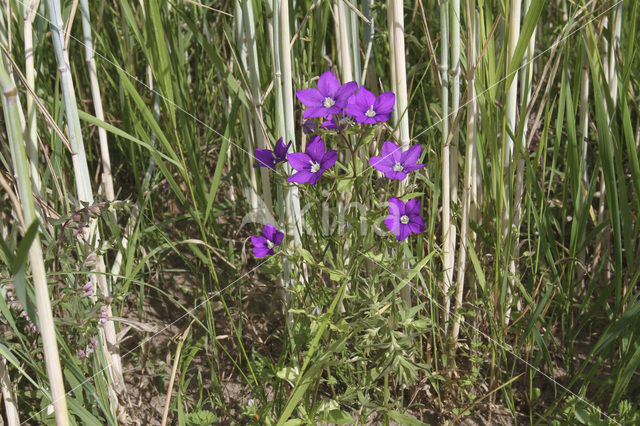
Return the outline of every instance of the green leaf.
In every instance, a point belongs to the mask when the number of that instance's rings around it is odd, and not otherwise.
[[[350,415],[344,411],[338,409],[334,409],[329,411],[325,416],[323,416],[326,421],[336,424],[342,424],[353,423],[354,419]]]
[[[410,426],[429,426],[427,424],[407,415],[401,414],[395,411],[387,411],[387,415],[393,420],[397,421],[400,424]]]

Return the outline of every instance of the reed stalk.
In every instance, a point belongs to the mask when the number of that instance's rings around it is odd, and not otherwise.
[[[506,256],[510,252],[509,229],[514,224],[512,214],[515,207],[508,202],[514,197],[509,180],[511,165],[514,158],[514,146],[516,141],[512,138],[517,134],[517,126],[516,119],[517,107],[518,71],[516,70],[509,86],[505,89],[507,94],[505,105],[506,149],[503,153],[503,170],[507,171],[506,176],[503,172],[505,194],[507,194],[507,205],[503,206],[501,228],[504,248],[503,252]],[[507,50],[506,70],[510,69],[515,50],[520,34],[520,28],[522,5],[522,0],[513,0],[510,4]],[[508,324],[510,319],[512,292],[516,264],[510,261],[507,273],[509,274],[505,300],[506,306],[503,323]]]
[[[33,97],[30,93],[26,98],[26,111],[24,136],[28,154],[34,192],[38,197],[44,197],[38,166],[38,153],[37,130],[36,114],[37,110]],[[33,22],[35,18],[40,1],[38,0],[26,0],[23,4],[23,27],[25,55],[25,76],[29,87],[35,90],[35,77],[33,39]],[[43,217],[37,206],[36,211],[39,217]]]
[[[335,0],[334,9],[337,23],[336,28],[336,32],[338,44],[338,50],[340,62],[340,73],[342,84],[353,80],[352,47],[350,38],[350,22],[349,13],[343,0]]]
[[[67,51],[64,44],[63,23],[61,15],[61,6],[59,0],[47,0],[55,56],[59,69],[68,128],[77,195],[79,202],[91,205],[94,201],[80,124],[74,86],[72,79]],[[102,341],[102,349],[108,362],[108,372],[114,385],[110,393],[111,409],[115,414],[118,410],[118,399],[113,391],[123,394],[125,389],[122,367],[118,349],[117,338],[113,321],[109,319],[111,315],[111,306],[107,303],[106,308],[107,319],[100,333],[104,333]],[[96,269],[97,273],[92,275],[92,282],[96,283],[102,293],[107,297],[110,293],[109,286],[106,279],[106,267],[102,256],[98,256]],[[97,227],[97,221],[91,220],[84,240],[88,244],[92,244],[96,250],[100,243],[100,236]]]
[[[448,0],[442,0],[440,4],[441,42],[440,75],[442,84],[441,89],[442,159],[442,224],[443,278],[442,287],[444,302],[443,316],[445,331],[447,330],[451,304],[449,292],[453,282],[454,262],[453,253],[455,249],[452,245],[451,230],[452,226],[451,215],[450,155],[449,136],[449,27],[450,23],[449,16],[449,5]]]
[[[477,139],[477,124],[479,111],[476,97],[475,76],[476,57],[475,0],[466,0],[465,9],[467,32],[467,73],[466,78],[468,99],[466,121],[466,131],[467,137],[464,161],[465,161],[464,178],[462,189],[463,194],[459,254],[457,260],[455,300],[453,324],[451,329],[452,355],[455,355],[455,346],[459,333],[462,319],[459,312],[463,302],[464,286],[467,262],[467,248],[469,244],[473,244],[474,233],[469,231],[469,224],[471,211],[473,168],[475,162]]]
[[[406,75],[405,41],[404,20],[404,2],[401,0],[390,0],[388,6],[391,11],[389,25],[390,25],[389,32],[392,39],[393,49],[391,58],[392,78],[391,86],[393,91],[396,95],[396,101],[397,121],[394,121],[397,129],[396,136],[403,151],[409,149],[410,141],[408,111],[408,99]],[[401,298],[407,307],[411,307],[411,287],[407,285],[401,289]],[[401,181],[398,190],[398,195],[404,194],[406,186],[406,181]]]
[[[246,107],[242,107],[242,125],[245,142],[245,150],[250,153],[249,158],[249,178],[250,184],[245,193],[247,200],[252,212],[256,213],[259,209],[258,194],[257,190],[258,186],[256,172],[254,167],[253,146],[252,142],[253,137],[249,123],[249,114]],[[243,9],[239,0],[235,4],[235,11],[234,15],[235,29],[234,34],[235,44],[238,50],[237,60],[240,62],[236,65],[241,69],[247,69],[247,50],[244,41],[244,34],[243,30],[245,17],[243,13]]]
[[[18,404],[16,395],[13,389],[9,374],[7,367],[7,361],[3,356],[0,360],[0,387],[2,392],[4,405],[5,409],[4,409],[7,421],[7,426],[18,426],[20,423],[20,419],[18,409]]]
[[[52,313],[42,249],[39,235],[37,232],[30,247],[29,253],[39,326],[46,368],[51,390],[51,396],[57,425],[69,425],[66,397],[56,338],[56,331]],[[17,101],[17,88],[10,78],[3,62],[0,60],[0,83],[5,101],[3,110],[8,139],[21,203],[25,229],[37,220],[35,211],[30,173],[21,124],[20,122]]]
[[[83,42],[85,49],[85,59],[89,72],[92,99],[96,118],[102,121],[105,121],[100,89],[95,60],[95,51],[92,39],[92,30],[88,0],[80,0],[80,7],[83,35]],[[105,199],[110,202],[115,199],[114,187],[111,169],[111,163],[106,130],[102,127],[98,126],[98,132],[100,151],[102,163],[102,183],[105,195]]]
[[[253,104],[253,134],[258,148],[263,149],[267,148],[267,138],[264,131],[263,123],[259,68],[253,8],[252,1],[242,1],[244,38],[246,43],[248,64],[248,72],[251,86],[249,95]],[[272,195],[268,169],[260,166],[261,187],[264,202],[271,214],[272,212]]]
[[[513,229],[516,231],[515,243],[512,247],[512,255],[510,261],[510,273],[515,276],[517,265],[516,260],[519,256],[519,232],[522,214],[522,203],[524,192],[524,175],[525,161],[524,156],[527,155],[527,145],[526,147],[528,125],[527,124],[528,118],[525,114],[528,109],[528,105],[531,97],[531,81],[533,72],[536,30],[533,30],[526,53],[523,59],[527,65],[524,71],[519,74],[520,80],[521,106],[520,110],[522,115],[520,119],[523,123],[523,132],[520,138],[520,143],[517,157],[515,185]],[[525,0],[523,12],[526,16],[531,4],[531,0]],[[517,309],[521,310],[521,301],[519,298],[516,302]],[[508,323],[509,319],[507,316],[506,320]]]
[[[278,20],[279,44],[279,55],[281,71],[281,92],[284,114],[284,118],[285,126],[283,136],[285,141],[292,141],[291,151],[297,151],[297,146],[295,136],[295,122],[293,96],[291,54],[289,19],[289,9],[288,0],[279,0],[278,7],[274,12],[279,14]],[[302,219],[300,209],[299,192],[297,186],[291,185],[285,196],[285,202],[287,214],[287,235],[293,235],[293,242],[289,244],[289,248],[295,250],[301,246]],[[287,174],[291,173],[291,169],[288,163],[285,167]]]

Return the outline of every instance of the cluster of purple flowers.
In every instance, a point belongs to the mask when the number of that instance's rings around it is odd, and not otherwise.
[[[94,350],[98,343],[97,339],[96,339],[92,337],[90,338],[89,339],[89,344],[84,348],[86,349],[79,348],[78,351],[78,356],[80,359],[84,359],[89,357],[94,351]]]
[[[321,130],[341,130],[355,123],[362,125],[375,125],[389,120],[394,110],[395,94],[391,92],[382,93],[377,96],[363,86],[359,87],[355,81],[342,84],[332,72],[327,70],[319,77],[316,88],[310,88],[297,91],[296,95],[300,102],[305,105],[303,131],[307,134],[313,134]],[[321,135],[314,135],[307,144],[305,152],[288,153],[291,142],[286,145],[281,137],[277,142],[274,150],[256,149],[255,154],[258,163],[253,167],[265,167],[273,169],[280,163],[288,162],[295,172],[287,178],[287,182],[315,185],[323,174],[336,163],[338,155],[337,150],[328,150]],[[393,142],[386,140],[383,145],[380,156],[374,156],[369,159],[369,164],[389,179],[402,181],[413,171],[424,168],[423,164],[418,163],[421,153],[421,145],[415,145],[405,151]],[[425,225],[421,213],[421,200],[410,200],[405,203],[397,198],[389,198],[389,213],[384,222],[386,227],[395,234],[397,241],[403,241],[412,233],[424,233]],[[255,257],[264,257],[274,253],[274,248],[282,242],[283,234],[269,223],[263,229],[263,236],[252,236]]]

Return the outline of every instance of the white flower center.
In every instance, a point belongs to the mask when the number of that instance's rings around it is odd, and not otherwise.
[[[329,108],[335,105],[335,101],[333,98],[329,97],[325,97],[324,102],[323,100],[323,105],[325,108]]]
[[[408,216],[406,215],[402,215],[400,218],[400,222],[403,224],[408,224],[410,220]]]
[[[398,172],[402,172],[404,169],[403,165],[400,163],[395,163],[394,168],[393,166],[393,171]]]
[[[267,246],[270,250],[271,249],[274,247],[274,243],[272,241],[268,240],[267,241]]]
[[[317,173],[320,168],[320,164],[311,160],[310,161],[311,167],[310,171],[313,173]]]
[[[367,111],[365,113],[366,116],[371,118],[376,116],[376,112],[373,109],[373,105],[371,105]]]

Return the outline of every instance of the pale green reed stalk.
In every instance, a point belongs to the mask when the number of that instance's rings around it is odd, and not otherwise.
[[[82,203],[93,204],[93,195],[79,119],[74,87],[70,69],[68,54],[64,44],[63,29],[63,23],[61,15],[61,6],[59,0],[47,0],[54,51],[59,69],[62,86],[62,92],[69,131],[69,137],[72,153],[72,160],[78,200]],[[115,391],[123,393],[125,389],[122,367],[117,344],[117,338],[113,322],[108,318],[101,330],[103,337],[102,347],[108,363],[108,372],[113,382]],[[102,293],[107,297],[110,293],[104,272],[106,268],[102,256],[98,256],[97,263],[97,274],[92,274],[92,282],[97,283]],[[100,245],[100,237],[97,227],[97,221],[91,220],[84,240],[89,244],[93,243],[94,249]],[[114,393],[110,392],[111,407],[113,412],[117,412],[118,400]],[[107,305],[106,316],[111,317],[111,306]]]
[[[247,51],[244,43],[243,22],[245,17],[242,12],[241,1],[236,1],[235,5],[234,22],[235,26],[234,37],[235,44],[238,52],[237,59],[238,61],[237,66],[242,69],[247,69]],[[259,205],[257,189],[257,178],[255,169],[253,166],[255,161],[253,155],[249,155],[249,173],[250,187],[246,189],[246,194],[247,200],[252,212],[259,212]],[[243,132],[245,139],[245,148],[248,153],[253,153],[253,146],[252,142],[253,138],[249,124],[249,114],[246,107],[242,106],[242,122]]]
[[[30,248],[29,253],[37,310],[40,334],[42,342],[45,363],[51,389],[51,396],[57,425],[69,425],[66,397],[56,338],[56,331],[52,313],[42,250],[39,234],[36,233]],[[2,61],[0,61],[0,85],[3,91],[4,103],[3,107],[5,123],[20,198],[22,206],[25,229],[37,220],[35,211],[30,173],[19,115],[17,101],[17,88],[10,78]]]
[[[7,367],[7,361],[3,357],[0,361],[0,387],[2,392],[6,418],[8,426],[18,426],[20,423],[17,398],[13,388]]]
[[[26,98],[26,107],[25,128],[24,135],[26,144],[34,191],[39,197],[44,197],[42,186],[38,169],[38,152],[37,133],[36,110],[35,102],[30,93]],[[23,19],[25,58],[25,76],[28,86],[35,91],[35,77],[34,60],[33,37],[33,22],[35,18],[39,4],[39,0],[26,0],[23,4]],[[35,212],[41,217],[38,206]]]
[[[582,64],[580,82],[581,80],[579,110],[579,128],[581,141],[579,141],[581,152],[580,172],[581,185],[578,196],[581,209],[585,207],[586,189],[589,185],[589,180],[587,164],[588,154],[589,109],[589,93],[590,87],[589,74],[589,61],[586,52],[586,47],[583,47]],[[585,273],[586,250],[582,249],[578,254],[579,264],[576,276],[576,282],[580,285],[584,286],[583,281]],[[582,234],[580,246],[583,246],[586,236]]]
[[[454,252],[455,248],[452,244],[451,232],[452,226],[450,171],[449,120],[449,27],[449,0],[444,0],[440,2],[441,45],[440,74],[442,86],[441,85],[442,145],[442,222],[443,280],[442,287],[444,304],[443,317],[446,329],[449,317],[451,301],[449,296],[449,292],[453,282],[454,262]]]
[[[95,50],[93,44],[89,5],[87,0],[80,0],[80,7],[83,35],[83,42],[85,49],[85,60],[88,67],[93,105],[95,112],[95,117],[104,122],[104,115],[100,89],[95,60]],[[115,199],[113,179],[111,169],[111,163],[106,129],[98,125],[98,132],[100,151],[102,163],[102,181],[106,201],[112,201]]]
[[[465,9],[467,33],[467,73],[466,77],[468,101],[466,119],[466,133],[467,137],[464,161],[464,179],[462,189],[462,210],[459,253],[457,260],[455,300],[453,324],[451,331],[452,350],[455,355],[455,343],[458,338],[462,319],[458,312],[462,306],[467,262],[467,247],[474,243],[474,231],[469,232],[469,225],[471,209],[473,184],[473,166],[476,161],[477,149],[477,123],[479,119],[479,110],[476,95],[475,81],[476,51],[476,39],[475,12],[475,0],[466,0]]]
[[[267,148],[267,139],[263,123],[260,78],[258,62],[258,54],[256,40],[253,7],[251,1],[242,1],[244,37],[247,49],[248,68],[247,68],[251,86],[250,91],[250,96],[253,107],[253,133],[258,148],[263,149]],[[272,195],[268,169],[264,167],[260,167],[260,171],[262,195],[263,200],[270,213],[272,213]]]
[[[517,266],[516,260],[519,256],[519,232],[522,215],[522,204],[524,192],[524,181],[525,161],[524,157],[527,151],[527,132],[528,128],[527,124],[528,118],[526,115],[531,96],[531,86],[534,62],[535,44],[536,31],[534,30],[531,36],[527,50],[523,60],[527,65],[519,75],[520,81],[521,107],[520,105],[521,117],[520,119],[523,124],[523,131],[519,141],[519,147],[517,156],[514,203],[513,207],[514,211],[513,228],[516,232],[516,237],[515,242],[512,246],[512,255],[510,261],[510,270],[512,274],[516,274]],[[523,12],[526,16],[531,4],[531,0],[525,0]],[[521,299],[517,298],[516,303],[517,309],[521,310]]]
[[[396,96],[396,101],[397,121],[393,121],[397,125],[396,136],[400,143],[401,148],[404,152],[409,149],[410,141],[409,128],[408,99],[406,73],[405,41],[404,20],[404,2],[401,0],[390,0],[388,4],[390,11],[389,30],[392,41],[393,47],[391,59],[392,77],[392,90]],[[407,307],[411,307],[412,302],[411,297],[411,286],[405,285],[401,290],[401,298]],[[398,195],[405,193],[406,181],[401,181],[398,190]]]
[[[504,160],[503,163],[504,171],[510,170],[514,155],[514,146],[515,142],[511,135],[516,135],[517,131],[516,124],[518,71],[515,71],[513,78],[508,88],[506,88],[507,95],[505,105],[506,147],[503,153]],[[522,7],[522,0],[513,0],[510,4],[510,12],[508,24],[508,33],[506,70],[511,69],[511,64],[520,33],[520,27]],[[510,253],[508,237],[509,233],[509,227],[512,222],[511,212],[514,206],[508,204],[502,208],[502,214],[501,231],[504,250],[504,254]],[[509,275],[509,286],[507,286],[506,307],[504,318],[504,324],[510,323],[510,317],[512,297],[512,289],[515,271],[515,263],[510,262],[508,271]],[[512,200],[512,190],[507,177],[504,181],[505,192],[508,200]],[[506,175],[503,171],[503,179]]]
[[[281,93],[284,112],[284,118],[285,126],[283,136],[285,141],[292,141],[290,152],[296,151],[295,130],[295,122],[293,98],[291,54],[289,19],[289,9],[288,0],[280,0],[277,6],[277,10],[274,6],[274,13],[278,13],[278,25],[279,56],[281,71]],[[295,250],[301,247],[302,220],[300,209],[299,192],[297,186],[291,185],[287,191],[285,201],[287,216],[287,235],[293,236],[293,241],[289,245],[290,249]],[[291,171],[290,166],[285,165],[288,175]],[[299,270],[300,276],[304,273]]]

